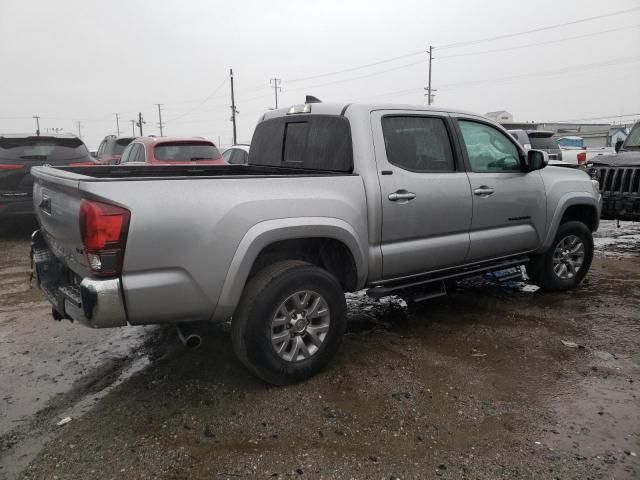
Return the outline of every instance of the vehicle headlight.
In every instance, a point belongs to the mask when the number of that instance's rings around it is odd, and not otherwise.
[[[595,195],[598,196],[600,188],[599,181],[596,179],[592,179],[591,181],[593,190]]]

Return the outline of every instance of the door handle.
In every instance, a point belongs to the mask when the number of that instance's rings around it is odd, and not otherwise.
[[[474,190],[474,194],[477,196],[486,197],[492,195],[496,191],[492,188],[484,185]]]
[[[388,195],[388,199],[391,201],[405,201],[413,200],[416,196],[416,194],[405,190],[399,190],[399,191],[392,193]]]

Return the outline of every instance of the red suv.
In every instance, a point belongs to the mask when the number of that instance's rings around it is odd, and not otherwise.
[[[131,142],[124,151],[120,160],[121,165],[141,164],[154,165],[174,165],[187,164],[226,165],[227,163],[213,142],[199,137],[140,137]]]

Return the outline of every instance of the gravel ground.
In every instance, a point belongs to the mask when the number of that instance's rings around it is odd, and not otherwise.
[[[287,388],[268,387],[253,377],[234,359],[227,326],[210,326],[203,331],[204,346],[194,351],[184,350],[171,327],[131,328],[98,331],[50,319],[47,303],[28,283],[28,224],[11,225],[0,234],[0,479],[225,478],[281,478],[622,479],[640,476],[640,224],[604,222],[596,240],[597,254],[588,280],[576,291],[553,294],[493,286],[483,279],[465,282],[451,295],[408,311],[402,301],[392,297],[378,303],[360,294],[349,295],[349,329],[337,358],[324,372],[310,380]],[[55,424],[67,416],[72,420],[61,427]]]

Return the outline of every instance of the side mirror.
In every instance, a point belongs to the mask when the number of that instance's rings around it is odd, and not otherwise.
[[[532,149],[527,151],[526,163],[528,171],[532,171],[539,170],[547,166],[548,162],[548,154],[544,151]]]
[[[624,142],[623,140],[618,140],[615,144],[614,148],[616,153],[618,153],[622,147],[622,146]]]

